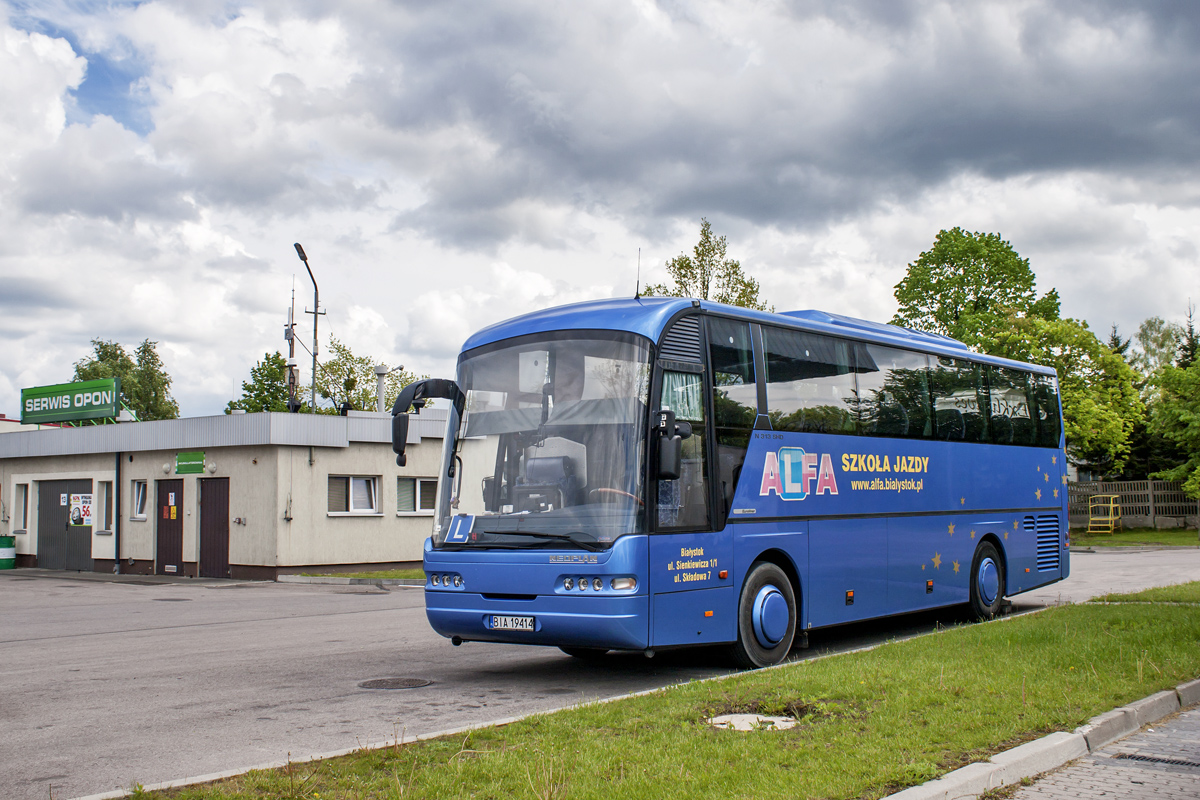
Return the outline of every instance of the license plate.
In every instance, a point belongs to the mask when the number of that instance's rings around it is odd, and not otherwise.
[[[532,631],[535,629],[533,616],[511,616],[491,615],[491,628],[495,630],[525,630]]]

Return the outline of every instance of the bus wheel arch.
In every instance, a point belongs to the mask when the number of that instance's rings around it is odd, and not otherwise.
[[[999,614],[1006,592],[1007,564],[1003,549],[998,540],[994,536],[988,535],[982,538],[974,552],[968,577],[969,585],[969,602],[973,614],[980,620],[992,619]]]
[[[760,555],[751,565],[742,584],[737,610],[737,640],[731,649],[734,660],[743,668],[758,668],[776,664],[784,660],[790,651],[800,624],[799,619],[800,602],[794,569],[783,554],[769,552]]]

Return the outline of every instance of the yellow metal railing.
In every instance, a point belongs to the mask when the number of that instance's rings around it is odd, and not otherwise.
[[[1089,517],[1088,534],[1099,533],[1113,534],[1117,530],[1121,529],[1121,516],[1120,495],[1114,494],[1107,494],[1103,495],[1092,495],[1089,499]]]

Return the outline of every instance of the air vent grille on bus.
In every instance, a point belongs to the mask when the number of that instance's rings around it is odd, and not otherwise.
[[[1040,515],[1035,518],[1031,516],[1025,517],[1023,527],[1027,532],[1036,532],[1037,552],[1037,565],[1038,571],[1057,571],[1060,567],[1060,537],[1059,520],[1057,515]]]
[[[702,362],[702,355],[699,317],[691,316],[677,320],[664,337],[659,349],[659,358],[669,360],[698,363]]]

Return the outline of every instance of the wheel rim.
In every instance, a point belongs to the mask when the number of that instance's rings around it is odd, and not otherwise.
[[[999,591],[999,575],[997,566],[991,558],[984,558],[979,567],[977,577],[977,584],[980,597],[984,604],[990,606],[997,598]]]
[[[761,645],[767,648],[771,648],[779,644],[786,634],[790,618],[790,614],[787,601],[783,594],[774,585],[768,585],[761,588],[755,598],[752,614],[753,625],[756,638]]]

